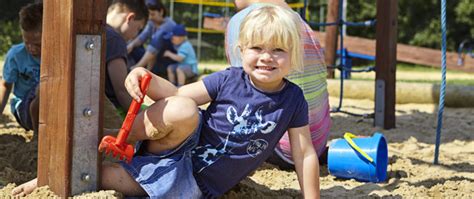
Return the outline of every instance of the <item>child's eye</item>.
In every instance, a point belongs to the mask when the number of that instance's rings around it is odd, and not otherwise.
[[[254,47],[250,47],[249,49],[258,51],[262,50],[262,48],[257,46],[252,46]]]
[[[285,50],[280,48],[277,48],[272,51],[276,52],[287,52]]]

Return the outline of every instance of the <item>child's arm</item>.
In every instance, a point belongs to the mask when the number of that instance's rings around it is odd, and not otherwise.
[[[164,57],[168,57],[174,60],[174,61],[181,62],[183,61],[185,57],[179,55],[168,50],[166,50],[163,55]]]
[[[130,68],[137,68],[141,67],[146,68],[149,70],[151,70],[156,59],[156,57],[157,55],[151,52],[147,51],[146,51],[142,58],[140,59],[138,63],[137,63],[133,66]]]
[[[128,93],[123,83],[125,79],[127,76],[127,66],[125,61],[124,58],[115,58],[117,59],[110,60],[107,64],[108,72],[111,82],[113,86],[113,90],[118,101],[122,107],[126,110],[127,110],[130,105],[132,101],[132,99]]]
[[[134,39],[129,43],[127,45],[127,52],[129,53],[136,47],[140,46],[143,43],[138,37]]]
[[[211,98],[208,93],[202,81],[200,81],[180,87],[179,90],[173,84],[166,80],[152,73],[144,68],[135,68],[130,72],[125,81],[125,86],[132,98],[138,101],[143,94],[141,92],[139,86],[139,80],[147,73],[152,74],[152,80],[150,81],[149,88],[147,94],[152,100],[157,101],[164,98],[171,96],[184,96],[192,98],[198,105],[201,105],[211,101]]]
[[[319,175],[319,166],[318,157],[315,151],[312,143],[308,124],[306,126],[295,128],[291,128],[288,130],[293,158],[300,186],[305,198],[320,198]]]
[[[9,98],[9,96],[11,92],[12,86],[14,84],[9,83],[4,80],[0,80],[0,98],[2,101],[0,105],[0,114],[2,114],[5,107]]]

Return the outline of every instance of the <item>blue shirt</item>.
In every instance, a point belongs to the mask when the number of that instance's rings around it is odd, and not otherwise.
[[[148,41],[146,40],[151,39],[149,44],[147,47],[147,51],[157,54],[161,49],[163,44],[162,40],[164,36],[171,32],[172,32],[172,30],[176,24],[173,20],[167,17],[166,17],[161,25],[157,26],[150,20],[147,23],[145,27],[142,32],[138,35],[138,38],[143,42]]]
[[[196,55],[191,43],[190,42],[186,40],[178,46],[174,47],[177,49],[177,54],[185,59],[181,62],[183,64],[190,65],[192,68],[193,73],[198,74],[198,70],[197,65],[198,61],[197,60]]]
[[[205,197],[216,197],[221,195],[237,184],[270,156],[275,146],[287,129],[301,127],[308,124],[308,108],[301,89],[290,81],[284,80],[287,84],[281,91],[270,93],[263,92],[254,87],[249,80],[248,75],[244,72],[242,67],[231,67],[226,70],[214,73],[203,79],[206,88],[213,101],[203,113],[203,121],[201,135],[198,145],[193,151],[193,164],[196,180]]]
[[[116,96],[111,79],[109,75],[109,62],[115,59],[119,58],[124,59],[127,63],[127,52],[126,43],[119,33],[116,32],[111,26],[107,25],[106,28],[106,68],[105,93],[109,100],[113,103],[115,107],[120,107],[125,109],[128,107],[121,107],[121,106]]]
[[[14,111],[17,105],[26,94],[39,83],[40,75],[40,61],[38,58],[34,57],[28,52],[24,43],[20,43],[22,44],[15,45],[11,47],[7,54],[3,69],[3,78],[6,82],[14,85],[13,92],[14,96],[11,101],[11,112],[15,112]]]

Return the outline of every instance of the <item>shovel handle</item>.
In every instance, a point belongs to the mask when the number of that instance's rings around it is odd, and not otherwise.
[[[118,145],[122,145],[126,143],[126,139],[127,139],[134,121],[143,101],[143,97],[138,102],[134,100],[132,100],[131,104],[128,111],[121,128],[118,134],[117,139],[115,144]],[[149,73],[148,73],[144,75],[140,81],[140,88],[143,95],[144,96],[145,96],[148,89],[148,86],[152,77]]]

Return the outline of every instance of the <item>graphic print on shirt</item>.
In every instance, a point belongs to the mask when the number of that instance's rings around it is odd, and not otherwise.
[[[262,117],[263,110],[259,108],[252,117],[251,115],[252,111],[249,106],[249,103],[245,107],[243,112],[239,115],[236,109],[231,106],[227,108],[226,117],[228,121],[233,127],[232,131],[228,132],[224,142],[219,144],[216,148],[209,144],[202,146],[197,146],[193,151],[194,156],[198,158],[198,162],[195,162],[197,168],[200,168],[198,172],[202,171],[202,170],[215,162],[224,154],[230,154],[233,148],[228,148],[229,137],[233,137],[233,140],[237,140],[241,143],[249,142],[248,143],[246,151],[249,156],[255,157],[265,150],[268,146],[268,142],[263,139],[258,139],[252,140],[251,138],[258,133],[267,134],[272,132],[276,126],[276,123],[272,121],[263,121],[263,115]]]

